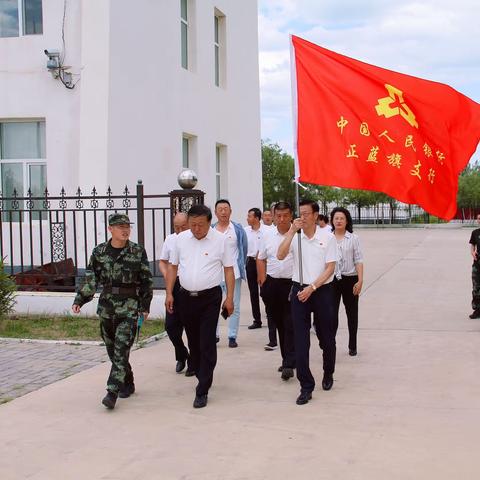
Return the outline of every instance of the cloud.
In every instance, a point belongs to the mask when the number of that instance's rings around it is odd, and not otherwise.
[[[480,24],[478,20],[480,13],[480,3],[473,0],[436,0],[395,2],[388,0],[371,0],[365,3],[354,0],[259,0],[259,33],[262,122],[262,137],[276,141],[292,154],[291,114],[289,47],[289,32],[325,47],[360,60],[394,70],[449,84],[480,103]]]

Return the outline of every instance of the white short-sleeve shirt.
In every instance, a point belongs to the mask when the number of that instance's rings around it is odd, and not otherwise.
[[[301,238],[302,262],[303,284],[311,284],[324,272],[327,263],[336,262],[338,258],[337,243],[334,235],[326,229],[322,229],[317,226],[314,235],[309,239],[302,231]],[[299,282],[299,265],[298,240],[296,234],[290,245],[290,250],[293,254],[294,263],[293,276],[293,281]],[[333,275],[325,281],[325,284],[330,282],[333,278]]]
[[[260,243],[265,234],[269,231],[268,228],[261,224],[259,228],[255,230],[250,226],[245,226],[244,229],[245,230],[248,242],[247,257],[256,257],[258,253],[259,249]]]
[[[192,291],[199,291],[219,286],[223,278],[223,267],[232,267],[234,263],[232,256],[231,249],[227,247],[226,237],[220,233],[213,229],[209,228],[207,235],[203,238],[199,240],[195,238],[190,230],[185,231],[177,235],[175,248],[171,257],[170,262],[174,265],[178,265],[178,273],[180,285],[187,290]]]
[[[284,240],[285,236],[280,233],[276,227],[273,229],[269,230],[267,234],[265,234],[261,240],[258,255],[258,259],[262,260],[266,260],[266,267],[267,265],[266,274],[274,278],[284,278],[291,279],[293,272],[293,255],[290,251],[282,261],[277,258],[277,252],[280,244]]]
[[[226,238],[226,245],[231,251],[233,257],[234,265],[233,263],[234,269],[234,274],[236,280],[241,277],[240,271],[238,265],[238,260],[239,252],[238,248],[237,235],[235,231],[235,228],[232,222],[230,222],[228,227],[224,233],[214,228],[215,231]]]
[[[167,236],[164,241],[161,252],[160,256],[160,260],[168,261],[169,262],[172,255],[174,248],[175,250],[175,245],[177,234],[173,233]]]

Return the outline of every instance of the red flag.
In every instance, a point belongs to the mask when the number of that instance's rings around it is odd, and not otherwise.
[[[456,211],[456,197],[458,186],[458,176],[474,153],[480,138],[480,105],[447,85],[418,78],[370,65],[330,51],[292,35],[294,116],[295,121],[297,178],[304,182],[349,188],[381,191],[403,202],[419,204],[427,211],[442,218],[451,219]]]

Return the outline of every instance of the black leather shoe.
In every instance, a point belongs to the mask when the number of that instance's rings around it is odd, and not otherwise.
[[[179,360],[181,361],[177,361],[176,366],[176,373],[181,373],[184,369],[186,365],[186,360]]]
[[[216,343],[219,343],[220,339],[220,337],[216,337]]]
[[[357,354],[357,350],[355,349],[349,349],[349,355],[352,356],[356,356]]]
[[[117,394],[113,393],[114,392],[107,391],[107,395],[103,398],[102,403],[106,408],[110,409],[114,409],[117,399]]]
[[[280,372],[282,372],[284,367],[282,366],[283,365],[279,366],[277,371]]]
[[[132,383],[124,386],[119,392],[118,397],[123,398],[127,398],[135,392],[135,387],[134,383]]]
[[[228,347],[231,348],[236,348],[238,347],[238,343],[237,343],[235,338],[229,338],[229,340]]]
[[[195,371],[189,367],[188,366],[186,372],[185,370],[185,375],[186,377],[190,377],[195,376]]]
[[[296,402],[296,404],[299,405],[303,405],[309,402],[312,398],[312,394],[309,392],[303,392],[297,397]]]
[[[480,318],[480,310],[476,310],[471,314],[469,316],[470,319],[475,319]]]
[[[207,404],[208,398],[207,394],[203,395],[196,395],[195,399],[193,403],[193,407],[196,408],[202,408],[206,406]]]
[[[331,389],[333,385],[334,381],[332,376],[330,375],[324,375],[322,382],[322,386],[323,390],[327,391]]]
[[[283,367],[281,376],[282,380],[287,381],[294,376],[294,372],[292,368],[287,367]]]
[[[248,326],[248,329],[257,329],[262,327],[262,324],[258,322],[254,321],[251,325]]]

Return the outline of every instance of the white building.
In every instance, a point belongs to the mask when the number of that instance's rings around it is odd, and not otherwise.
[[[258,59],[257,0],[0,0],[0,155],[3,195],[11,194],[14,187],[21,195],[31,188],[33,193],[41,192],[46,186],[56,196],[62,186],[72,195],[79,185],[88,195],[94,185],[102,195],[109,184],[117,195],[126,184],[133,189],[138,179],[143,179],[146,194],[166,193],[178,187],[176,178],[183,166],[196,170],[199,180],[197,188],[206,191],[206,204],[212,206],[218,197],[230,198],[234,211],[234,218],[243,222],[249,208],[262,205]],[[43,50],[58,50],[66,84],[76,86],[69,90],[47,70],[47,57]]]

